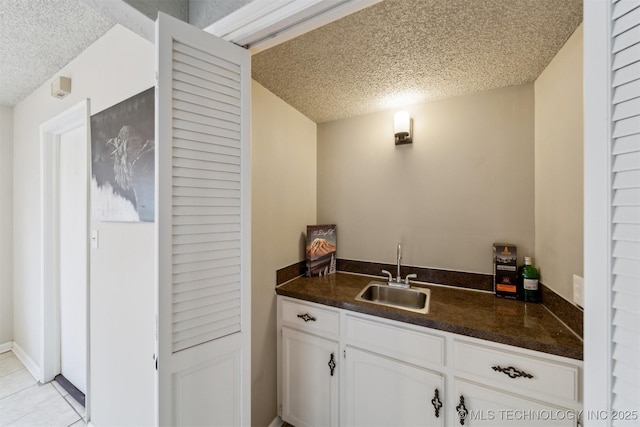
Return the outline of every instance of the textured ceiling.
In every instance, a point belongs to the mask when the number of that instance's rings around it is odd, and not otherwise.
[[[317,123],[443,98],[534,81],[582,21],[582,0],[387,0],[253,56],[252,61],[253,78],[298,110]]]
[[[13,106],[49,79],[70,61],[112,27],[114,23],[77,0],[0,0],[0,105]]]

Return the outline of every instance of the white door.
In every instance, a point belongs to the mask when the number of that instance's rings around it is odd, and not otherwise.
[[[318,337],[284,327],[282,331],[282,419],[298,427],[331,426],[337,426],[339,415],[338,409],[339,395],[339,370],[338,363],[339,347],[337,342]]]
[[[346,413],[346,424],[350,426],[443,426],[445,413],[444,404],[443,375],[379,355],[349,347],[346,351],[346,368],[345,407],[343,413]]]
[[[249,156],[250,116],[250,57],[247,51],[166,15],[159,14],[156,30],[157,63],[156,126],[156,211],[158,314],[158,424],[163,425],[184,425],[231,426],[250,425],[250,160]]]
[[[455,401],[448,403],[448,413],[452,418],[451,425],[462,425],[470,427],[482,426],[519,427],[577,427],[579,414],[571,409],[556,406],[543,402],[519,396],[511,392],[502,391],[459,379],[454,379],[454,391]]]
[[[86,331],[87,321],[87,152],[87,130],[82,126],[60,135],[59,164],[59,237],[60,311],[60,373],[86,395],[87,349]]]

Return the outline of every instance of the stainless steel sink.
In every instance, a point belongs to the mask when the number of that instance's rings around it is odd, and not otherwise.
[[[428,313],[429,309],[430,290],[426,288],[413,287],[407,288],[393,287],[381,282],[372,281],[356,296],[356,300],[368,302],[381,305],[399,308],[410,311],[424,314]]]

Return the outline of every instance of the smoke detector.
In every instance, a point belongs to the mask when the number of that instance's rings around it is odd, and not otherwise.
[[[56,98],[60,99],[64,98],[71,93],[71,79],[67,77],[60,76],[53,80],[51,84],[51,95]]]

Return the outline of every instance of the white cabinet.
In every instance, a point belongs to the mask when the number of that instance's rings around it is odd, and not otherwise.
[[[488,387],[461,379],[454,379],[454,395],[456,400],[451,405],[455,411],[454,420],[454,425],[461,425],[471,427],[481,426],[506,427],[529,427],[542,426],[573,427],[577,426],[577,412],[571,409],[558,406],[517,395],[513,393]],[[523,388],[523,394],[528,393]]]
[[[282,418],[297,427],[305,427],[338,425],[338,369],[336,360],[338,356],[339,347],[337,342],[299,331],[286,327],[282,327],[282,356],[281,365],[282,397]]]
[[[278,377],[279,413],[283,420],[297,427],[339,426],[339,375],[340,371],[339,360],[339,312],[314,304],[278,298],[278,324],[280,332],[278,349],[279,355],[278,359],[279,369]]]
[[[578,426],[577,415],[582,407],[581,386],[582,362],[574,360],[354,312],[278,296],[279,358],[278,402],[282,419],[297,427],[310,426],[480,426],[489,425],[497,427],[526,426]],[[336,365],[333,377],[328,371],[331,359]]]
[[[443,426],[444,413],[442,406],[443,375],[386,357],[355,348],[346,348],[344,397],[346,421],[344,425],[366,427],[381,426]]]

